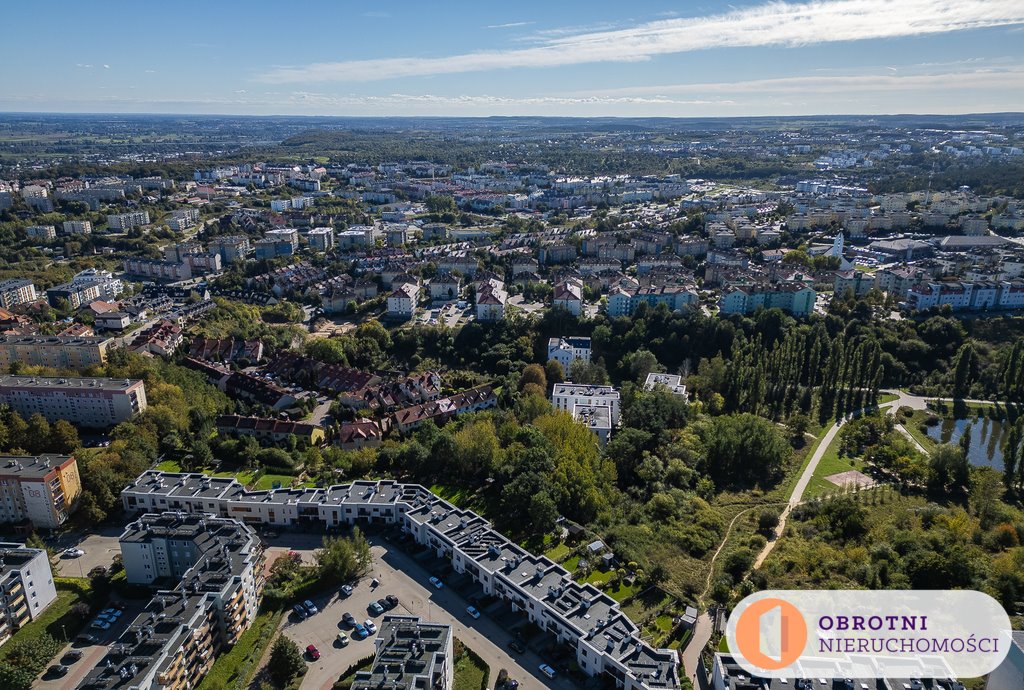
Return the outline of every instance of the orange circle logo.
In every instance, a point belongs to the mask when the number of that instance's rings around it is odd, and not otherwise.
[[[797,661],[806,646],[808,634],[806,622],[797,608],[785,600],[773,598],[765,598],[757,601],[747,607],[741,614],[735,625],[735,636],[739,654],[751,664],[766,670],[779,670]]]

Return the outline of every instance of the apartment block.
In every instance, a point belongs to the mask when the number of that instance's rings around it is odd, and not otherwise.
[[[83,489],[76,461],[73,456],[53,455],[37,456],[0,456],[0,522],[18,523],[27,520],[37,528],[54,529],[65,523],[76,505]]]
[[[34,225],[25,228],[27,237],[41,239],[45,241],[56,239],[56,231],[55,226],[49,225]]]
[[[159,280],[174,281],[185,280],[192,277],[190,264],[141,258],[137,257],[130,257],[124,261],[124,270],[125,274],[153,280]]]
[[[375,654],[370,669],[357,672],[352,682],[352,690],[376,690],[388,686],[389,674],[396,668],[402,669],[403,687],[426,690],[451,690],[453,686],[453,636],[451,626],[439,623],[425,622],[416,616],[384,615],[375,642]]]
[[[112,427],[145,411],[147,404],[143,380],[80,377],[72,378],[0,375],[0,403],[5,403],[26,418],[38,412],[51,422],[61,419],[82,427],[100,429]]]
[[[492,528],[489,522],[472,511],[458,508],[421,486],[388,480],[356,482],[324,488],[286,489],[249,492],[234,479],[148,470],[122,491],[122,503],[128,512],[168,510],[236,517],[246,523],[286,526],[302,524],[321,528],[360,523],[395,525],[450,564],[455,572],[469,575],[487,595],[498,597],[570,648],[581,671],[590,676],[604,676],[622,690],[675,690],[680,686],[676,651],[655,648],[642,640],[640,628],[622,612],[617,601],[590,584],[575,582],[568,571],[544,556],[536,556]]]
[[[62,234],[67,235],[90,234],[92,233],[92,225],[90,221],[77,221],[71,220],[62,222]]]
[[[310,230],[307,235],[310,246],[317,251],[326,252],[334,247],[334,232],[332,227],[318,227]]]
[[[549,338],[547,350],[547,361],[554,360],[561,364],[564,372],[568,373],[572,362],[578,359],[587,362],[591,362],[591,337],[571,337]]]
[[[226,264],[233,263],[244,259],[252,250],[248,237],[242,236],[221,236],[210,240],[208,244],[209,252],[219,254],[222,260]]]
[[[174,585],[172,589],[160,589],[77,687],[81,690],[113,690],[127,687],[176,690],[196,687],[212,666],[217,655],[235,644],[255,619],[264,584],[265,557],[258,538],[251,529],[236,520],[171,512],[146,515],[129,524],[119,540],[128,581],[135,584]]]
[[[620,395],[618,390],[611,386],[576,384],[568,380],[567,382],[555,384],[552,391],[552,405],[556,408],[574,414],[576,407],[586,408],[598,406],[605,406],[609,408],[611,425],[613,426],[618,424],[620,413]]]
[[[113,341],[109,338],[94,336],[84,337],[70,336],[0,335],[0,368],[6,369],[15,363],[44,366],[54,368],[80,370],[105,363],[108,349]]]
[[[28,548],[22,544],[0,542],[0,645],[20,628],[39,617],[56,598],[56,591],[47,552],[41,549]]]
[[[687,394],[685,385],[682,381],[682,376],[678,375],[658,373],[653,372],[648,374],[647,378],[644,385],[644,389],[648,391],[654,390],[656,386],[663,386],[669,389],[675,395],[685,398]]]
[[[9,309],[19,305],[36,301],[37,295],[35,285],[30,281],[26,279],[9,279],[0,282],[0,308]]]
[[[138,211],[121,214],[115,214],[107,215],[107,227],[111,230],[127,230],[137,226],[148,225],[150,222],[148,211]]]
[[[818,295],[813,289],[798,281],[758,285],[734,286],[724,291],[719,301],[719,310],[721,314],[750,314],[760,308],[767,309],[777,308],[794,316],[801,317],[811,315]]]

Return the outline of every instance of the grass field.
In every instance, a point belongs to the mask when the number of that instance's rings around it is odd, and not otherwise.
[[[804,494],[805,499],[842,491],[840,487],[825,478],[831,475],[851,470],[864,470],[865,463],[859,458],[840,457],[839,450],[841,443],[839,434],[837,433],[817,466]]]
[[[571,548],[563,543],[561,543],[546,551],[544,555],[551,559],[553,561],[560,563],[571,554]]]
[[[226,687],[240,678],[245,678],[237,686],[247,687],[267,647],[273,639],[282,615],[281,611],[265,611],[258,614],[252,625],[243,635],[231,650],[217,658],[209,673],[204,677],[197,690],[209,690]]]
[[[488,668],[476,654],[471,652],[463,646],[465,651],[455,662],[453,673],[453,690],[484,690],[484,685],[487,681]]]

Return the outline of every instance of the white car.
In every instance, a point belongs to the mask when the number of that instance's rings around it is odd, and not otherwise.
[[[68,548],[62,553],[66,557],[73,558],[77,558],[85,555],[85,551],[77,548]]]
[[[353,589],[351,586],[346,584],[341,587],[341,591],[343,595],[347,597],[352,595]]]
[[[373,621],[368,618],[363,624],[364,628],[366,629],[369,634],[373,634],[377,632],[377,629]]]

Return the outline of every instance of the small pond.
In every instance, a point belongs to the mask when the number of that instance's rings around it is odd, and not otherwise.
[[[1003,421],[990,419],[986,417],[960,419],[942,418],[938,425],[926,427],[928,437],[940,443],[959,443],[965,429],[970,425],[971,429],[971,440],[968,458],[972,465],[992,467],[1001,471],[1003,467],[1003,458],[1002,447],[1011,425]]]

